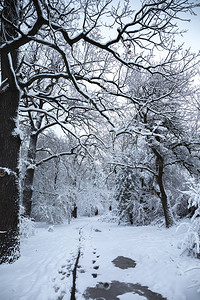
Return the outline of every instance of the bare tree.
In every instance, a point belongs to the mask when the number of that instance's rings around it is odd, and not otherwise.
[[[1,242],[3,251],[1,255],[1,262],[7,261],[10,254],[15,247],[17,238],[18,208],[18,187],[13,176],[17,171],[17,163],[20,144],[18,134],[14,138],[13,133],[16,127],[15,123],[20,97],[28,96],[29,91],[34,89],[38,79],[43,80],[56,80],[59,87],[65,83],[65,96],[72,85],[77,92],[89,105],[112,125],[110,110],[107,95],[110,94],[119,98],[121,93],[115,76],[120,73],[123,68],[141,68],[153,72],[157,71],[157,65],[148,64],[148,56],[152,54],[153,48],[166,50],[166,56],[161,65],[165,66],[173,59],[174,47],[172,40],[177,31],[174,20],[180,18],[179,12],[185,12],[193,8],[195,4],[188,0],[172,0],[168,1],[160,0],[154,1],[148,0],[143,2],[142,7],[134,13],[127,0],[122,8],[113,6],[111,0],[97,1],[81,1],[77,0],[61,1],[40,0],[18,1],[4,0],[1,4],[2,37],[0,49],[2,66],[1,110],[0,124],[1,128],[1,142],[3,146],[0,163],[2,175],[0,183],[2,194],[0,211],[9,214],[13,210],[11,218],[7,218],[6,225],[2,222],[6,218],[0,218],[1,237]],[[61,63],[59,71],[44,65],[42,56],[36,57],[38,68],[38,73],[33,67],[27,77],[21,72],[25,63],[23,55],[30,43],[48,50],[53,56],[56,61],[57,57]],[[114,38],[105,41],[101,37],[103,28],[108,30],[106,18],[112,20],[108,26],[118,27]],[[91,60],[85,59],[87,48],[94,52],[94,56]],[[95,61],[95,53],[100,53],[102,60]],[[129,60],[127,55],[131,51],[135,55]],[[105,71],[105,63],[110,65],[110,71]],[[11,179],[13,188],[6,189]],[[17,56],[19,63],[17,67]],[[9,200],[11,204],[7,206]]]
[[[135,137],[135,143],[137,146],[137,140],[139,136],[143,136],[143,147],[149,148],[145,162],[137,160],[136,150],[135,153],[135,159],[131,162],[126,166],[134,169],[140,169],[153,175],[156,181],[157,188],[155,190],[157,195],[161,201],[165,218],[166,227],[173,225],[173,218],[170,209],[170,205],[166,190],[167,173],[169,173],[170,166],[179,165],[183,167],[191,173],[198,174],[199,170],[199,162],[196,156],[199,146],[197,139],[191,139],[189,132],[190,124],[188,120],[188,113],[184,113],[189,109],[189,102],[195,97],[195,91],[191,83],[194,77],[196,70],[195,66],[197,62],[193,55],[186,52],[185,63],[183,59],[178,63],[173,62],[166,76],[161,75],[162,72],[152,75],[139,72],[132,72],[127,78],[127,84],[124,84],[126,91],[126,96],[130,97],[124,110],[127,120],[123,125],[116,133],[117,137],[123,134],[130,135],[130,140]],[[118,163],[123,167],[127,165]]]

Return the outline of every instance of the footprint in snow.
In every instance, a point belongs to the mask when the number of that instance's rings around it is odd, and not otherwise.
[[[61,291],[61,293],[58,297],[57,300],[62,300],[64,297],[66,293],[65,291]]]

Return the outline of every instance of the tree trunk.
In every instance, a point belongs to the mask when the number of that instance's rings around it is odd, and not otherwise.
[[[166,192],[165,191],[163,181],[163,168],[164,170],[163,163],[163,158],[158,151],[154,148],[153,149],[154,154],[155,152],[156,157],[156,161],[158,169],[157,183],[158,183],[160,191],[160,197],[162,204],[165,219],[165,223],[167,228],[171,227],[174,223],[173,218],[168,201]]]
[[[34,176],[35,172],[36,153],[37,147],[38,135],[39,135],[42,122],[44,115],[40,113],[37,113],[35,125],[32,117],[30,117],[31,129],[29,144],[27,155],[27,164],[26,168],[23,182],[22,195],[22,202],[24,209],[24,214],[27,218],[31,216],[32,203],[33,185]],[[43,101],[40,101],[40,105],[39,108],[42,109],[43,105]]]
[[[77,208],[76,204],[74,204],[73,209],[71,214],[73,218],[77,218]]]
[[[18,108],[20,96],[20,92],[16,83],[16,79],[13,71],[17,65],[17,51],[15,50],[10,53],[5,53],[1,54],[1,75],[2,81],[7,79],[6,83],[7,87],[6,89],[0,91],[0,263],[12,262],[19,257],[19,197],[18,174],[18,159],[20,147],[20,140],[19,135],[14,134],[18,112]],[[17,10],[18,0],[5,0],[3,14],[5,18],[9,19],[12,23],[16,23],[17,17]],[[2,21],[1,24],[1,44],[6,40],[9,40],[16,35],[13,28]]]
[[[36,151],[37,141],[38,135],[32,133],[30,137],[28,153],[27,154],[27,159],[28,165],[25,172],[23,184],[22,201],[24,209],[24,215],[28,217],[32,216],[31,215],[32,200],[33,188],[33,182],[35,170],[35,165]]]
[[[18,175],[18,157],[20,146],[20,139],[12,134],[15,127],[15,123],[14,119],[16,118],[18,105],[19,95],[17,95],[17,91],[8,91],[6,94],[0,95],[0,165],[1,169],[0,182],[0,249],[0,263],[10,262],[18,257],[19,243],[18,238],[19,228],[18,230],[19,220],[19,198]],[[3,168],[9,168],[7,170]]]

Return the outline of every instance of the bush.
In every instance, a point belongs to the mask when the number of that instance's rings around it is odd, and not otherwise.
[[[33,220],[29,218],[25,217],[21,215],[20,218],[20,235],[22,239],[26,238],[30,238],[29,237],[35,234],[35,224]]]
[[[188,226],[188,230],[184,239],[182,243],[182,250],[189,255],[191,255],[200,258],[200,183],[196,181],[192,178],[188,183],[188,190],[183,192],[185,194],[189,196],[188,203],[188,208],[194,208],[194,212],[190,222]]]

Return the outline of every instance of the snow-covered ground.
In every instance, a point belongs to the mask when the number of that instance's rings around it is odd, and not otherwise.
[[[43,224],[38,227],[34,236],[21,242],[21,257],[13,265],[0,265],[0,300],[70,300],[73,277],[73,269],[80,249],[80,257],[78,263],[76,283],[76,300],[84,299],[84,293],[88,287],[95,287],[98,282],[109,284],[113,281],[136,284],[147,287],[153,292],[161,294],[163,298],[171,300],[199,300],[200,296],[197,292],[197,287],[193,286],[200,277],[200,269],[187,270],[193,267],[200,266],[200,260],[181,255],[181,251],[177,246],[184,236],[184,227],[177,231],[175,227],[168,229],[151,226],[136,227],[128,226],[119,226],[115,224],[103,222],[100,217],[75,219],[71,224],[54,226],[54,231],[48,231],[48,226]],[[135,268],[121,269],[115,266],[112,262],[118,255],[133,259],[136,263]],[[149,299],[136,293],[129,292],[117,297],[122,300]]]

